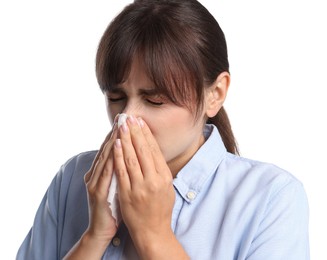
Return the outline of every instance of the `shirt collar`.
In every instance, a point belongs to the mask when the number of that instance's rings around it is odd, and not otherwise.
[[[177,190],[180,194],[186,201],[190,203],[196,199],[197,195],[201,190],[204,185],[210,176],[211,176],[215,173],[218,166],[224,157],[227,152],[217,128],[213,125],[206,125],[204,131],[204,135],[207,140],[194,155],[191,159],[179,172],[174,180],[174,185]]]

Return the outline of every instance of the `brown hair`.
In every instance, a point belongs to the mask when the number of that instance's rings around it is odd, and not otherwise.
[[[137,0],[125,8],[111,23],[106,30],[100,42],[96,59],[96,73],[99,85],[102,91],[108,91],[112,87],[123,82],[129,73],[133,59],[137,57],[143,62],[147,74],[157,87],[159,92],[165,95],[169,100],[177,105],[185,106],[192,110],[196,107],[195,115],[203,108],[204,87],[212,84],[222,72],[229,71],[229,66],[225,36],[214,17],[196,0]],[[232,153],[237,154],[238,150],[228,117],[223,106],[214,118],[209,118],[207,122],[217,126],[227,150]],[[195,101],[198,106],[193,106]]]

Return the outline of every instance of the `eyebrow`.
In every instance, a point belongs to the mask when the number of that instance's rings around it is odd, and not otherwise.
[[[140,89],[138,90],[138,94],[143,95],[150,96],[159,95],[161,92],[156,88],[146,88],[144,89]],[[114,86],[110,88],[109,88],[108,92],[111,93],[125,93],[124,88],[123,88],[119,86]]]
[[[159,89],[153,88],[149,89],[139,89],[139,94],[143,95],[152,96],[160,94],[160,91],[157,90]]]
[[[124,92],[123,88],[116,86],[113,86],[109,87],[106,91],[106,92],[113,93],[120,93]]]

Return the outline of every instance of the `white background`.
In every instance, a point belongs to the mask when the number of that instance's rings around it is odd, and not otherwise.
[[[80,152],[98,148],[110,128],[105,111],[104,99],[97,85],[94,70],[95,53],[101,35],[109,22],[128,1],[65,1],[18,0],[0,2],[0,146],[1,177],[0,196],[1,214],[0,259],[14,259],[17,249],[30,228],[37,208],[50,182],[61,165],[70,157]],[[232,0],[206,1],[202,0],[203,4],[214,14],[225,32],[229,47],[232,81],[226,105],[243,156],[274,163],[290,171],[303,182],[308,195],[310,206],[311,259],[320,259],[324,256],[327,228],[326,221],[327,217],[326,208],[327,191],[325,184],[327,179],[326,160],[326,101],[327,73],[326,32],[327,18],[323,0],[277,0],[273,1],[251,0]]]

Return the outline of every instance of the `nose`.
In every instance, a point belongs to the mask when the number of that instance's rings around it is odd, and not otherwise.
[[[125,107],[124,108],[122,113],[124,113],[128,115],[132,115],[136,117],[142,116],[141,115],[141,105],[138,100],[129,99],[127,102]]]

